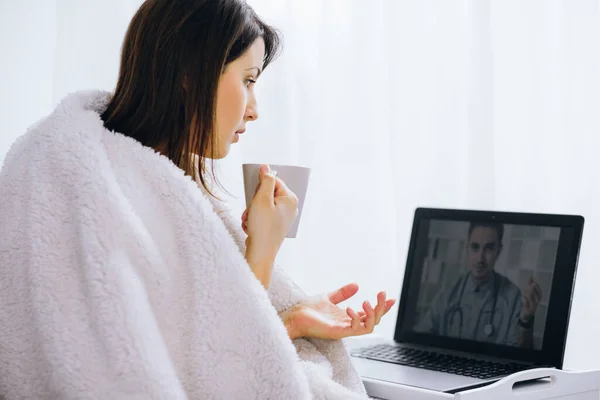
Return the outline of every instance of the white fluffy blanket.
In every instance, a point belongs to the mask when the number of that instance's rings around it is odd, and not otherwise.
[[[9,399],[339,399],[367,398],[342,341],[303,339],[291,341],[277,314],[306,295],[276,266],[269,292],[265,291],[244,260],[244,235],[234,218],[165,157],[129,138],[105,129],[99,116],[110,96],[107,92],[80,92],[67,96],[54,112],[34,126],[12,146],[0,174],[0,396]]]

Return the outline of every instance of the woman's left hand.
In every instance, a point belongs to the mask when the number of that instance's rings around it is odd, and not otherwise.
[[[374,309],[368,300],[362,303],[364,311],[356,312],[351,308],[342,309],[336,305],[353,296],[358,290],[358,285],[353,283],[328,294],[311,297],[297,304],[291,308],[281,313],[280,316],[284,323],[292,340],[301,337],[311,337],[329,339],[340,339],[345,337],[362,335],[372,333],[374,328],[395,303],[395,299],[386,299],[386,292],[380,292],[377,297],[377,304]]]

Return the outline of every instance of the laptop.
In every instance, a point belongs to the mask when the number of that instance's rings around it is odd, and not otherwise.
[[[572,296],[584,222],[581,216],[486,211],[419,208],[415,213],[393,340],[375,339],[360,346],[349,345],[352,361],[362,378],[372,385],[378,382],[393,383],[449,393],[486,385],[518,371],[541,367],[562,369]]]

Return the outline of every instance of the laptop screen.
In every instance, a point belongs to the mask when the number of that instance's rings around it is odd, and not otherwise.
[[[541,349],[543,340],[560,233],[560,228],[503,224],[495,222],[479,222],[432,220],[426,222],[428,227],[419,238],[421,246],[426,247],[427,251],[424,258],[415,259],[421,278],[415,310],[413,329],[417,332],[505,345]]]
[[[535,362],[544,362],[558,367],[562,363],[575,271],[583,226],[582,217],[533,214],[454,210],[418,209],[415,217],[395,336],[396,341],[414,343]]]

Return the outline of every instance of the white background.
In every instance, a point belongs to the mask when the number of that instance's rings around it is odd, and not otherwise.
[[[352,280],[361,284],[360,293],[348,303],[357,307],[365,298],[374,301],[377,290],[386,290],[390,296],[399,296],[413,211],[416,206],[432,206],[583,214],[587,218],[567,348],[566,366],[572,368],[600,367],[600,312],[598,290],[600,271],[595,250],[600,239],[599,183],[597,154],[600,143],[600,14],[598,0],[375,0],[251,0],[257,11],[285,33],[285,52],[266,72],[258,85],[261,117],[242,138],[221,168],[223,180],[243,209],[240,162],[296,163],[314,168],[298,238],[286,243],[279,260],[309,293],[331,290]],[[129,20],[141,2],[137,0],[26,0],[0,1],[0,161],[16,137],[54,106],[67,92],[91,88],[111,90],[115,84],[121,40]],[[396,316],[390,314],[376,330],[385,335],[392,334]]]

